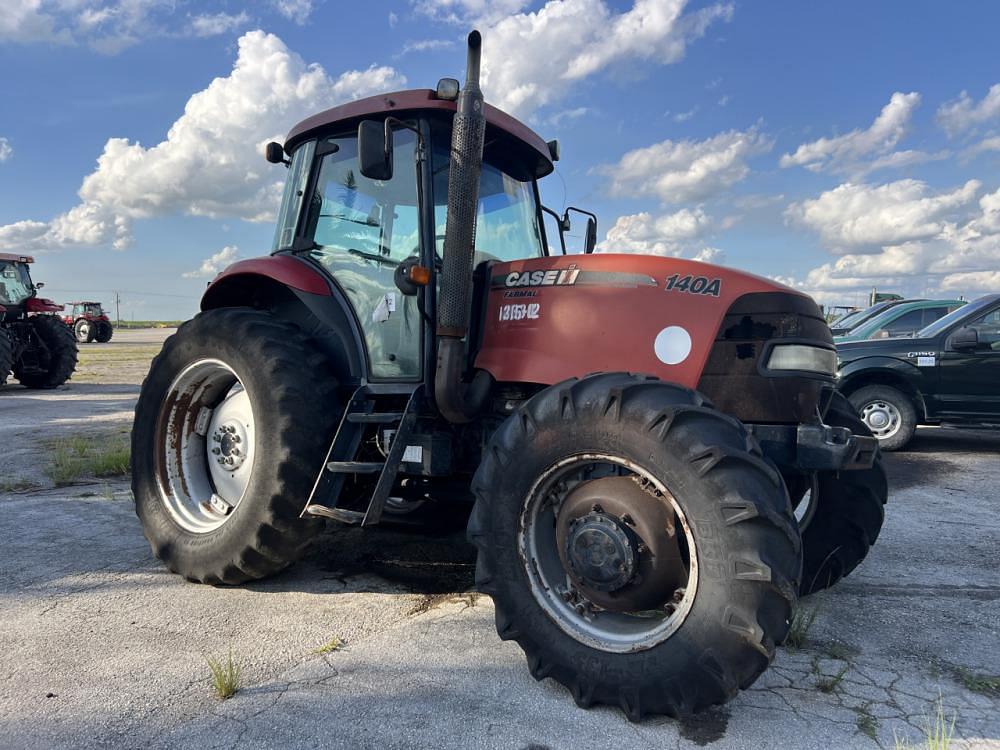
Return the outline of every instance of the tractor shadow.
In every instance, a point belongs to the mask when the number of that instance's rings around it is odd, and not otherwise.
[[[316,569],[323,578],[341,583],[346,593],[408,593],[434,596],[467,592],[474,589],[476,550],[465,540],[465,517],[455,517],[446,526],[430,529],[384,526],[372,530],[353,527],[329,528],[310,545],[303,562]]]

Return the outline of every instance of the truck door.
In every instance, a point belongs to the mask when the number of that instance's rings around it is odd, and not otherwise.
[[[979,418],[995,416],[1000,420],[1000,306],[968,322],[967,326],[977,331],[980,343],[977,349],[970,351],[954,351],[947,340],[939,362],[939,400],[942,408],[941,417],[952,415]]]

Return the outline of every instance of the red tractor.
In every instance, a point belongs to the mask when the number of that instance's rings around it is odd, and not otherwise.
[[[210,284],[197,317],[181,326],[152,364],[137,405],[133,433],[133,487],[138,515],[154,552],[170,569],[194,582],[234,585],[278,572],[297,558],[328,518],[339,527],[376,525],[430,503],[468,515],[468,538],[477,549],[476,586],[494,600],[499,637],[518,641],[537,680],[548,676],[568,687],[578,705],[619,705],[631,720],[653,713],[682,716],[728,700],[764,672],[787,633],[798,597],[831,585],[858,566],[881,529],[887,487],[875,440],[834,386],[837,360],[829,328],[813,299],[765,278],[688,260],[627,254],[592,254],[597,225],[588,219],[586,255],[560,254],[545,234],[537,180],[552,172],[559,151],[512,117],[484,103],[479,87],[480,35],[469,35],[467,83],[444,78],[435,90],[405,91],[363,99],[316,114],[293,127],[284,144],[268,144],[266,158],[289,168],[271,256],[234,263]]]
[[[106,343],[111,340],[113,333],[113,327],[100,302],[86,301],[70,302],[71,307],[69,313],[63,316],[63,322],[73,329],[76,340],[80,343],[91,343],[95,341],[99,343]]]
[[[51,300],[38,297],[37,292],[44,284],[33,284],[28,265],[34,262],[32,256],[0,253],[0,385],[4,385],[11,373],[23,385],[29,388],[55,388],[66,382],[75,370],[77,359],[77,348],[72,331],[56,315],[65,308]]]

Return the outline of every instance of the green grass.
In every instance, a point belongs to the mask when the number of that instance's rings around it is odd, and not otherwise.
[[[328,642],[316,649],[315,649],[313,653],[320,654],[326,654],[338,651],[344,647],[345,643],[341,638],[334,636]]]
[[[929,719],[925,727],[923,740],[920,744],[914,745],[904,738],[900,737],[894,733],[894,750],[949,750],[953,739],[957,715],[953,713],[950,717],[945,714],[943,701],[940,697],[937,702],[934,716]]]
[[[850,664],[844,664],[842,668],[833,676],[819,678],[816,682],[817,689],[824,693],[832,693],[838,688],[849,669]]]
[[[967,669],[963,667],[956,667],[955,672],[956,676],[963,686],[969,690],[990,697],[1000,697],[1000,676],[979,674]]]
[[[212,688],[218,698],[222,700],[228,699],[237,693],[241,686],[241,679],[242,667],[233,657],[232,649],[230,648],[227,658],[223,660],[210,657],[206,658],[210,671]]]
[[[46,471],[55,486],[66,486],[92,478],[108,478],[128,475],[130,465],[130,448],[127,432],[82,435],[57,439],[48,444],[51,450]]]
[[[816,619],[818,612],[818,607],[806,608],[799,606],[794,613],[788,634],[785,641],[785,645],[792,649],[803,649],[809,642],[809,632]]]
[[[879,724],[878,719],[870,711],[870,704],[866,704],[855,710],[857,711],[856,721],[856,725],[859,731],[860,731],[872,740],[877,741],[877,731]]]
[[[159,328],[170,328],[177,327],[184,321],[126,321],[124,320],[119,323],[112,321],[115,327],[123,329],[136,329]]]

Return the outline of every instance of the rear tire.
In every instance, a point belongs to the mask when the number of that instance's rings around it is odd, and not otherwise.
[[[10,375],[14,362],[13,345],[6,330],[0,326],[0,386],[4,385]]]
[[[95,338],[98,343],[107,343],[112,339],[113,333],[113,327],[109,322],[101,321],[97,325]]]
[[[887,500],[887,480],[881,457],[877,454],[873,466],[869,469],[834,472],[818,472],[812,490],[817,495],[808,499],[813,504],[801,530],[803,546],[803,571],[800,597],[831,587],[851,573],[863,560],[878,537],[884,520],[884,507]],[[824,420],[830,425],[850,428],[853,433],[868,436],[870,432],[849,401],[841,393],[836,393]],[[807,491],[808,483],[792,481],[789,486],[793,502],[799,501]]]
[[[781,478],[740,423],[717,412],[698,393],[648,377],[613,372],[572,380],[545,389],[509,417],[491,438],[472,486],[477,499],[468,526],[468,539],[478,548],[477,588],[494,599],[499,637],[519,642],[535,679],[552,678],[569,688],[579,706],[618,705],[633,722],[648,714],[687,715],[724,702],[752,684],[768,665],[787,632],[798,589],[801,566],[801,542]],[[697,565],[688,564],[688,586],[696,591],[679,623],[637,646],[578,637],[541,591],[539,569],[542,559],[526,554],[520,541],[537,484],[565,462],[590,454],[616,457],[637,467],[667,489],[690,533]]]
[[[205,311],[183,325],[165,343],[144,382],[136,408],[132,436],[132,486],[138,515],[153,552],[173,571],[193,581],[212,584],[237,584],[278,572],[300,557],[309,540],[323,527],[322,521],[300,517],[343,409],[337,394],[337,383],[328,362],[298,328],[267,313],[242,307]],[[250,471],[239,497],[228,498],[233,508],[220,519],[212,516],[210,499],[225,492],[210,461],[218,460],[210,421],[199,446],[197,426],[202,407],[214,415],[232,394],[245,395],[252,411],[252,430],[242,444]],[[189,399],[176,386],[195,368],[216,366],[230,373],[242,390],[189,390],[197,395]],[[171,463],[173,454],[188,450],[182,470]],[[165,444],[180,446],[166,451]]]
[[[52,389],[60,386],[69,380],[76,368],[78,357],[78,348],[72,329],[55,316],[49,315],[34,315],[27,320],[34,329],[35,333],[48,349],[48,368],[44,371],[30,370],[26,371],[16,362],[13,368],[14,375],[26,388],[39,389]]]
[[[884,451],[893,451],[901,449],[912,439],[917,425],[917,415],[913,401],[903,392],[890,386],[880,385],[874,385],[861,388],[850,395],[848,399],[870,432],[878,438],[880,448]]]

